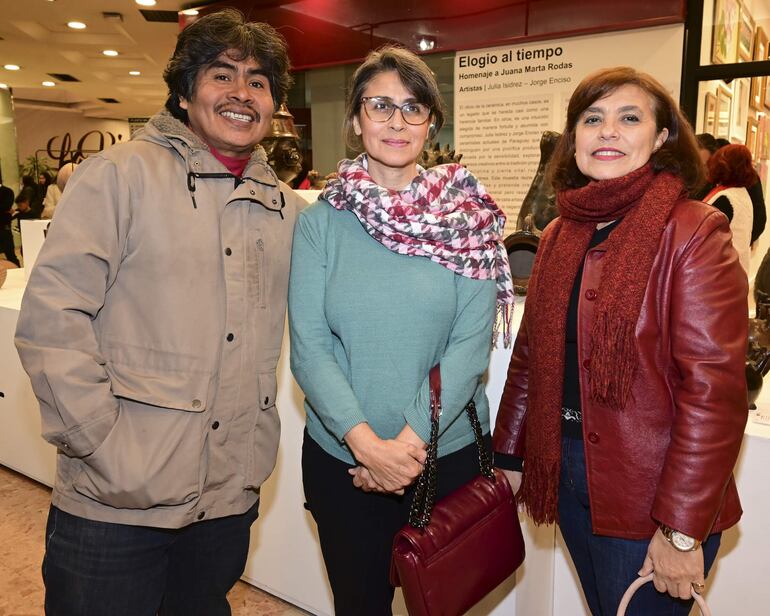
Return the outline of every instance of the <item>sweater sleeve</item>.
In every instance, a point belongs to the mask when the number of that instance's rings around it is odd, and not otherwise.
[[[728,221],[732,221],[733,215],[734,213],[732,205],[729,199],[725,196],[719,196],[711,205],[727,216]]]
[[[328,430],[342,442],[346,433],[357,424],[367,422],[362,409],[346,377],[335,358],[333,348],[333,334],[328,324],[325,312],[327,253],[327,235],[329,211],[321,202],[304,210],[299,216],[294,233],[288,303],[291,358],[290,363],[294,377],[304,392],[308,402]]]
[[[456,277],[457,309],[448,341],[440,360],[442,388],[442,416],[439,424],[441,434],[457,419],[474,395],[488,366],[495,315],[496,287],[494,280],[479,280],[458,276]],[[427,443],[430,435],[430,395],[429,378],[427,374],[413,401],[404,411],[405,421]]]
[[[752,244],[758,239],[765,229],[767,218],[763,187],[760,180],[747,189],[749,193],[752,202],[753,212],[751,239]]]

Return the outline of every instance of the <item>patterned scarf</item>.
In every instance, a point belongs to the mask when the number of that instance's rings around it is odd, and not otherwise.
[[[598,223],[624,218],[605,242],[601,282],[590,297],[596,304],[590,339],[589,399],[595,404],[619,411],[626,407],[638,364],[635,333],[650,272],[658,250],[660,239],[674,204],[684,195],[683,181],[667,172],[655,174],[649,164],[620,178],[593,182],[582,188],[562,191],[557,195],[560,215],[539,247],[529,286],[525,312],[530,352],[524,473],[521,497],[535,523],[552,523],[556,520],[561,448],[561,412],[563,388],[566,320],[572,286]]]
[[[497,286],[497,315],[493,337],[495,343],[501,328],[506,348],[510,346],[512,335],[510,325],[514,295],[507,254],[503,242],[503,231],[506,217],[479,181],[459,164],[441,165],[421,172],[404,191],[385,189],[373,181],[366,168],[366,155],[362,154],[354,160],[341,160],[338,169],[338,178],[329,181],[320,196],[338,210],[348,210],[354,213],[368,234],[390,250],[400,254],[426,257],[461,276],[480,280],[495,279]]]

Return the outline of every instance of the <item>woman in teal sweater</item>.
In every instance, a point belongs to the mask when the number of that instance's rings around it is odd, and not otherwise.
[[[429,134],[441,128],[445,111],[431,70],[412,52],[388,46],[370,55],[354,74],[346,109],[346,139],[365,154],[340,163],[338,179],[331,181],[315,204],[302,211],[295,230],[289,296],[292,372],[306,395],[307,426],[303,447],[303,480],[307,504],[316,522],[338,616],[391,614],[393,589],[387,581],[393,535],[407,520],[413,482],[421,471],[430,430],[428,373],[433,365],[441,364],[443,413],[440,420],[438,499],[478,475],[477,449],[463,408],[473,399],[488,440],[489,410],[482,377],[487,367],[496,323],[506,324],[514,296],[502,236],[505,217],[477,180],[460,165],[445,165],[425,171],[415,163]]]

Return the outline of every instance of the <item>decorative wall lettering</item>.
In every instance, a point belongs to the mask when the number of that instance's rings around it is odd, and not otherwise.
[[[123,135],[119,133],[116,135],[109,131],[91,130],[82,135],[73,149],[71,133],[65,133],[62,137],[54,136],[49,139],[46,146],[47,155],[56,162],[55,167],[59,169],[66,164],[71,162],[76,164],[87,158],[89,154],[98,152],[109,146],[122,141]],[[56,148],[58,139],[62,140]]]

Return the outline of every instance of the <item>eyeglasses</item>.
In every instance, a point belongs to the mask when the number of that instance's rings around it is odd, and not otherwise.
[[[399,109],[405,122],[411,125],[422,125],[428,120],[431,114],[431,109],[427,106],[421,103],[415,102],[407,102],[401,105],[395,104],[389,97],[362,97],[361,99],[365,112],[369,119],[375,122],[388,122],[393,116],[396,109]]]

